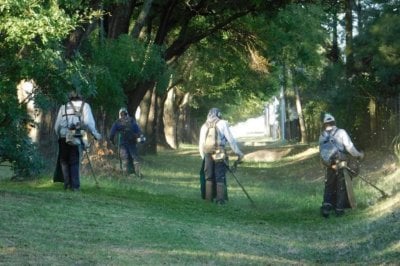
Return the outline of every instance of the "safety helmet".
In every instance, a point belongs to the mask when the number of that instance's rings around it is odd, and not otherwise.
[[[324,124],[328,123],[335,122],[335,119],[331,114],[327,113],[324,115],[323,122]]]
[[[212,117],[215,116],[219,118],[220,119],[222,118],[222,114],[219,108],[214,108],[216,107],[212,108],[209,110],[208,117]]]
[[[81,95],[76,91],[75,90],[71,90],[68,94],[69,101],[70,100],[75,100],[79,99],[78,100],[82,99]]]
[[[119,113],[119,118],[122,118],[123,114],[128,115],[128,112],[126,108],[125,107],[121,107],[123,108],[120,108]]]

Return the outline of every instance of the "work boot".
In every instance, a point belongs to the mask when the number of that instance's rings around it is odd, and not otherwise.
[[[221,182],[218,182],[216,188],[217,195],[216,196],[216,203],[221,205],[225,204],[225,184]]]
[[[332,209],[332,205],[328,203],[324,203],[321,207],[320,209],[321,213],[321,214],[324,218],[328,218],[331,210]]]
[[[141,167],[139,162],[134,162],[134,170],[137,177],[142,178]]]
[[[205,194],[205,200],[209,201],[213,201],[213,182],[211,181],[206,181]]]
[[[339,217],[344,215],[345,214],[344,209],[336,209],[335,211],[336,217]]]

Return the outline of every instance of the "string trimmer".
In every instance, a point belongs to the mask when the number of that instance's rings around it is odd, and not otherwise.
[[[235,170],[236,172],[237,166],[240,162],[241,161],[237,160],[234,163],[233,167],[232,165],[232,170],[231,168],[227,162],[225,160],[225,165],[228,170],[232,175],[245,194],[246,196],[253,205],[255,205],[254,201],[252,200],[250,196],[247,192],[234,173]]]

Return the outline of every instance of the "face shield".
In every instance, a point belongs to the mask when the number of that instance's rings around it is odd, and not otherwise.
[[[121,118],[125,118],[128,117],[128,112],[126,108],[121,108],[119,111],[119,116],[120,120]]]

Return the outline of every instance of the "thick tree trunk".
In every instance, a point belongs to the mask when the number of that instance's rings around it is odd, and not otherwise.
[[[134,7],[136,3],[136,0],[132,0],[128,1],[124,1],[118,4],[112,5],[110,12],[111,16],[105,17],[105,30],[107,34],[107,38],[114,39],[118,38],[122,34],[128,34],[131,17]]]
[[[155,154],[157,153],[157,97],[155,87],[153,90],[149,90],[142,102],[140,110],[140,119],[139,119],[142,130],[145,135],[147,139],[140,152],[144,155],[144,153]]]
[[[140,36],[140,32],[141,32],[144,26],[150,10],[153,0],[145,0],[143,4],[143,7],[136,21],[133,29],[131,33],[131,35],[133,38],[137,38]]]
[[[72,58],[76,53],[78,51],[81,44],[84,39],[87,38],[92,31],[97,28],[97,23],[95,22],[93,23],[87,23],[75,29],[69,36],[65,42],[66,57],[68,58]],[[89,7],[94,10],[98,10],[101,9],[101,0],[92,0],[90,1],[89,2]]]
[[[129,114],[130,113],[134,114],[139,106],[141,105],[141,103],[145,96],[148,91],[152,91],[155,87],[156,83],[155,81],[146,81],[148,82],[141,83],[132,88],[131,87],[130,83],[127,82],[124,87],[124,92],[128,99],[128,104],[127,102]]]
[[[175,106],[175,101],[176,95],[174,87],[167,92],[167,96],[164,102],[163,115],[163,119],[165,139],[167,143],[170,147],[174,149],[178,148],[177,133],[177,119],[179,114],[177,109]]]

